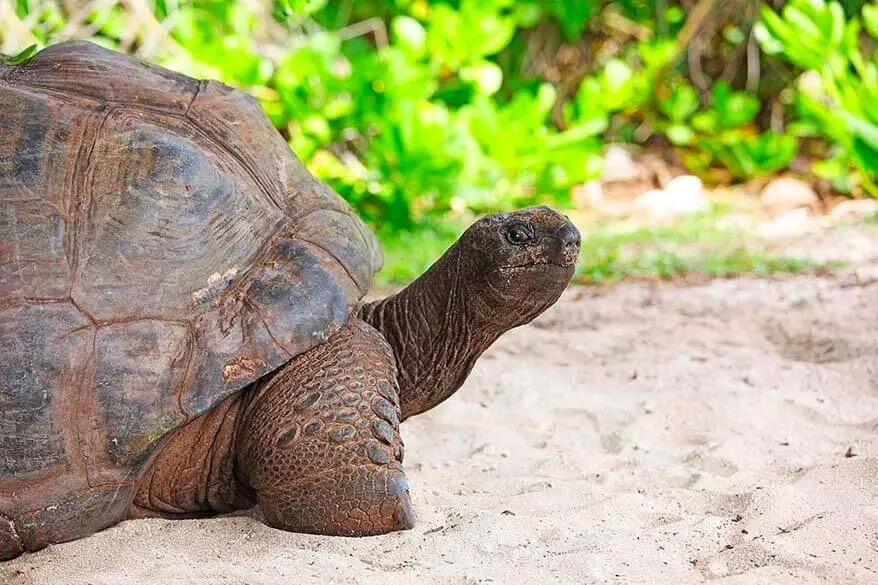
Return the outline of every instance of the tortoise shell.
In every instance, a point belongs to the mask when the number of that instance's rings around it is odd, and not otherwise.
[[[252,97],[215,81],[199,81],[81,40],[49,46],[21,65],[0,65],[0,483],[0,515],[38,522],[49,501],[75,515],[90,514],[102,525],[129,503],[132,487],[162,437],[303,352],[321,343],[347,320],[383,262],[376,238],[341,197],[306,171]]]

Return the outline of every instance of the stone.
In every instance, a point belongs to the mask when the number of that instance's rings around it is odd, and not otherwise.
[[[604,167],[601,179],[603,183],[618,182],[627,182],[639,180],[643,178],[645,173],[642,167],[636,163],[631,154],[624,148],[618,145],[609,145],[606,150],[604,156]]]
[[[849,200],[843,201],[832,208],[829,214],[832,219],[836,221],[842,221],[859,222],[873,217],[878,216],[878,200],[870,199],[860,199],[858,200]]]
[[[637,198],[635,205],[644,210],[651,216],[661,218],[689,215],[706,210],[708,205],[705,195],[702,181],[697,177],[690,175],[684,175],[673,178],[662,190],[654,189],[647,191]]]
[[[604,201],[603,191],[600,183],[596,181],[590,181],[574,188],[572,196],[576,207],[580,209],[584,209],[600,207]]]
[[[760,201],[764,209],[773,215],[781,215],[787,212],[803,208],[814,210],[819,206],[819,199],[815,191],[808,183],[792,177],[782,177],[772,181],[765,186],[760,194]]]

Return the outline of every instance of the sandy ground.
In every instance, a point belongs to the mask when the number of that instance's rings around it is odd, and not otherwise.
[[[265,527],[246,515],[199,521],[131,521],[86,539],[50,548],[0,566],[0,582],[19,584],[147,584],[414,583],[741,584],[878,584],[878,283],[865,279],[796,277],[783,279],[721,281],[694,286],[631,284],[608,289],[572,288],[558,304],[534,323],[508,334],[486,354],[463,389],[441,407],[404,425],[408,469],[419,521],[414,531],[361,539],[325,538],[283,533]],[[873,233],[855,245],[844,239],[839,250],[861,252],[878,241]]]

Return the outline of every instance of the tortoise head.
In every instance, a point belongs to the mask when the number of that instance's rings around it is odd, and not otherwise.
[[[547,207],[540,206],[513,212],[490,215],[473,223],[433,266],[406,288],[387,298],[368,303],[361,308],[359,316],[380,331],[392,347],[399,371],[401,418],[405,419],[434,407],[452,395],[464,382],[479,356],[500,336],[510,329],[528,323],[556,302],[571,281],[580,249],[580,233],[568,218]]]
[[[580,250],[581,238],[578,230],[568,218],[544,205],[507,213],[499,213],[482,218],[471,225],[456,243],[460,281],[470,316],[480,320],[484,319],[507,328],[527,323],[555,303],[571,281]]]

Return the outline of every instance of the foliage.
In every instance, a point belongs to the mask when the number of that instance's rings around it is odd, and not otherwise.
[[[763,5],[761,22],[757,32],[765,52],[778,55],[805,71],[798,85],[796,107],[800,116],[799,133],[806,136],[823,136],[834,145],[832,157],[814,166],[816,173],[832,180],[838,190],[849,191],[853,182],[860,182],[863,188],[874,196],[878,195],[878,56],[873,44],[878,40],[878,5],[864,4],[860,17],[846,18],[842,5],[834,1],[814,0],[791,0],[779,15]],[[864,27],[871,38],[864,44],[861,31]],[[861,45],[871,46],[870,57],[863,53]]]
[[[697,93],[693,87],[684,83],[677,85],[668,100],[661,102],[660,110],[667,121],[661,121],[659,127],[664,129],[670,142],[684,148],[683,156],[689,167],[695,171],[704,171],[717,164],[727,169],[735,179],[745,179],[771,173],[787,167],[797,154],[798,144],[793,136],[768,130],[760,133],[754,127],[754,121],[762,106],[757,98],[742,92],[732,91],[727,82],[719,81],[713,88],[708,97],[709,105],[699,110]]]
[[[304,164],[348,199],[385,236],[477,213],[544,202],[566,206],[573,186],[600,176],[605,143],[632,141],[672,147],[691,171],[712,179],[742,180],[786,169],[798,157],[820,155],[812,170],[846,192],[875,191],[878,156],[878,83],[875,42],[878,31],[878,10],[872,3],[790,0],[778,13],[763,4],[755,31],[762,65],[784,73],[762,83],[751,83],[751,30],[743,17],[728,14],[712,27],[700,22],[695,28],[709,30],[710,56],[685,61],[687,12],[674,1],[488,0],[249,0],[142,0],[77,2],[37,0],[15,0],[0,21],[0,48],[11,52],[72,37],[84,37],[199,77],[213,77],[253,93]],[[729,73],[743,54],[748,60],[746,79]],[[779,103],[786,110],[778,127],[768,110]],[[722,14],[719,0],[702,0],[711,15]],[[701,74],[692,69],[694,61],[708,63]]]
[[[10,65],[15,65],[23,63],[30,59],[37,51],[37,45],[34,44],[27,47],[15,55],[6,55],[0,54],[0,63]]]

